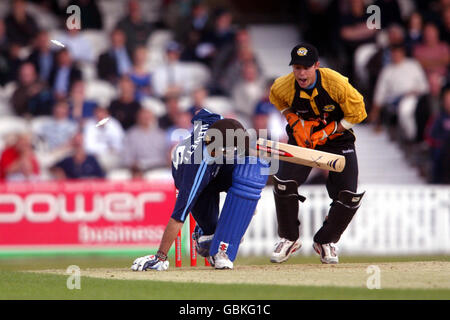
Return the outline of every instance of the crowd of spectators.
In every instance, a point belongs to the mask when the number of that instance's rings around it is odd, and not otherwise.
[[[267,128],[267,119],[276,117],[283,127],[281,117],[267,100],[267,82],[255,56],[248,30],[244,27],[237,27],[230,9],[219,7],[214,9],[199,1],[186,1],[186,10],[180,10],[178,1],[170,1],[161,8],[161,12],[171,11],[176,19],[149,21],[143,13],[141,0],[128,0],[120,2],[123,13],[109,30],[105,28],[106,17],[98,1],[90,0],[67,1],[66,6],[75,5],[81,7],[81,29],[67,28],[65,7],[58,7],[58,1],[10,0],[9,10],[0,20],[0,86],[12,89],[7,101],[3,101],[2,114],[7,114],[6,120],[17,117],[27,122],[29,130],[16,132],[8,137],[2,137],[0,164],[1,180],[105,178],[115,170],[128,172],[129,177],[140,178],[151,170],[170,167],[170,150],[192,127],[191,118],[198,109],[208,107],[207,98],[221,97],[228,103],[220,110],[227,116],[239,118],[249,128],[256,126],[261,129]],[[92,80],[111,86],[115,93],[110,99],[103,99],[102,93],[88,94]],[[89,39],[87,31],[100,31],[108,41],[107,47],[98,46]],[[44,10],[58,21],[56,30],[42,27],[41,14]],[[171,32],[161,47],[154,48],[151,38],[159,30]],[[196,75],[192,73],[192,65],[208,72],[204,81],[195,81]],[[91,66],[94,76],[85,73],[85,65]],[[104,118],[110,118],[102,127],[95,125]],[[161,58],[152,64],[151,58],[159,54]],[[52,39],[59,41],[64,47],[56,46]],[[251,120],[255,113],[259,120]],[[264,107],[258,106],[265,99]]]
[[[104,178],[114,170],[126,170],[131,177],[143,177],[146,172],[159,168],[170,168],[170,152],[181,129],[190,130],[192,116],[200,107],[208,107],[208,99],[221,97],[230,103],[222,109],[223,115],[238,118],[247,128],[268,129],[270,137],[283,140],[285,122],[267,98],[273,80],[267,77],[253,47],[250,33],[245,24],[237,23],[230,7],[212,7],[203,1],[160,1],[159,18],[150,21],[142,9],[142,2],[135,0],[122,0],[122,15],[107,29],[108,16],[96,0],[70,0],[60,8],[61,1],[41,0],[11,0],[9,9],[0,20],[0,87],[11,92],[3,106],[11,114],[31,123],[31,132],[21,133],[15,140],[4,138],[0,163],[0,178],[5,180],[42,179],[45,172],[50,179]],[[387,129],[394,141],[404,148],[432,183],[450,183],[450,106],[449,72],[450,50],[450,1],[390,0],[332,0],[326,1],[306,0],[298,3],[300,38],[316,45],[325,63],[346,75],[365,96],[369,122],[377,130]],[[81,9],[81,29],[67,30],[65,7],[77,4]],[[110,99],[89,94],[91,80],[107,84],[114,89],[115,95]],[[378,5],[381,13],[381,29],[368,28],[367,21],[371,13],[366,8],[372,4]],[[102,32],[109,45],[99,50],[86,33],[92,30]],[[47,29],[37,12],[51,15],[57,22],[56,30]],[[194,81],[198,76],[193,73],[192,64],[209,74],[201,81]],[[170,37],[162,42],[152,37],[160,31],[169,31]],[[65,47],[61,48],[50,42],[55,30]],[[99,128],[95,123],[107,116],[111,119]],[[92,66],[88,75],[85,65]]]

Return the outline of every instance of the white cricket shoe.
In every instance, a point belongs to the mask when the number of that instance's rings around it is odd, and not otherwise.
[[[216,269],[233,269],[233,262],[229,259],[227,254],[225,253],[227,252],[219,251],[218,253],[209,259],[211,265]]]
[[[331,243],[325,244],[321,244],[314,242],[313,247],[316,252],[320,257],[321,262],[324,264],[337,264],[339,261],[337,253],[338,249],[335,244]]]
[[[275,249],[272,254],[270,261],[273,263],[281,263],[288,260],[292,253],[293,253],[303,246],[299,238],[295,241],[291,241],[287,239],[283,238],[281,238],[281,240],[276,244]]]

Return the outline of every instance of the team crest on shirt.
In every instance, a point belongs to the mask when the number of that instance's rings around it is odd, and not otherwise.
[[[323,107],[323,111],[328,112],[332,112],[335,108],[335,106],[333,105],[327,105]]]
[[[300,47],[297,51],[297,55],[300,56],[306,56],[308,52],[308,50],[306,48],[302,47]]]

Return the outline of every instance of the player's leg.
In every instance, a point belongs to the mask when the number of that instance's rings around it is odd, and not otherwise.
[[[210,253],[213,263],[217,269],[233,268],[233,262],[236,257],[241,240],[251,220],[261,195],[261,191],[265,187],[267,180],[267,176],[262,174],[262,169],[268,169],[268,164],[254,157],[247,157],[245,164],[236,164],[232,174],[232,184],[228,191],[222,211],[219,218],[211,246]]]
[[[193,236],[198,254],[204,257],[209,257],[209,253],[211,244],[217,225],[219,214],[220,196],[220,192],[226,191],[232,186],[232,174],[234,167],[233,165],[224,165],[221,168],[217,176],[202,192],[192,210],[192,214],[197,224]]]
[[[271,257],[271,262],[278,263],[286,261],[290,255],[301,247],[301,242],[299,238],[299,231],[300,221],[298,217],[299,207],[299,202],[305,199],[298,194],[298,187],[305,182],[312,169],[313,168],[281,161],[279,172],[273,176],[274,190],[273,188],[276,209],[276,213],[278,225],[278,233],[280,240],[276,245]]]
[[[353,145],[344,149],[345,153],[339,152],[346,157],[346,165],[344,170],[340,173],[330,171],[327,183],[327,189],[332,202],[327,216],[322,226],[317,232],[314,237],[314,249],[320,255],[322,263],[338,263],[337,247],[334,244],[338,242],[341,236],[346,229],[360,205],[361,198],[365,193],[357,193],[358,167],[357,158],[354,146]]]

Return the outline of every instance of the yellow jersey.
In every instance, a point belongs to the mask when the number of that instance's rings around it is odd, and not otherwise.
[[[316,72],[317,77],[315,85],[312,89],[304,89],[299,86],[292,72],[275,80],[270,91],[270,102],[281,112],[289,108],[304,120],[311,120],[316,119],[321,121],[321,126],[317,128],[319,130],[332,121],[342,122],[343,124],[348,123],[350,127],[355,124],[362,122],[367,116],[363,96],[348,82],[348,78],[333,70],[328,68],[319,68]],[[354,141],[353,129],[345,130],[343,135],[335,139],[337,142],[351,137]]]

